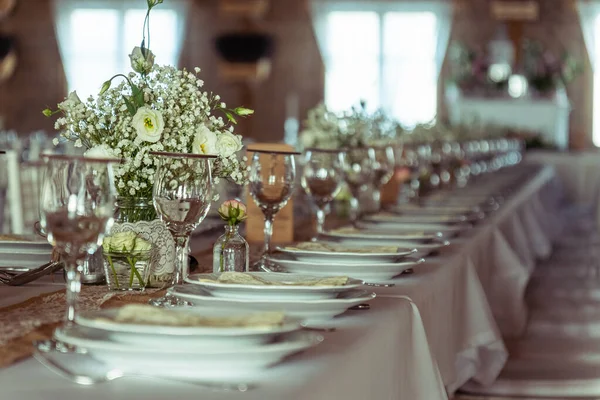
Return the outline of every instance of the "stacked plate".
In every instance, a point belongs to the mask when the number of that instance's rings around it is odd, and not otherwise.
[[[82,314],[76,319],[77,325],[56,329],[55,339],[84,350],[88,355],[112,368],[117,368],[122,371],[147,375],[183,378],[199,378],[205,381],[220,382],[235,382],[252,380],[261,370],[277,363],[288,356],[315,346],[322,341],[322,337],[312,332],[302,331],[299,319],[286,316],[282,313],[267,313],[215,310],[199,313],[192,308],[178,309],[160,309],[143,305],[129,305],[119,309],[110,309]]]
[[[370,283],[381,283],[401,274],[407,270],[415,268],[425,260],[413,257],[417,252],[415,247],[400,248],[395,245],[389,246],[374,246],[372,242],[366,245],[352,243],[341,245],[337,243],[323,241],[316,243],[311,242],[299,244],[293,247],[278,247],[278,253],[274,254],[271,259],[279,271],[320,276],[327,276],[344,275]]]
[[[400,230],[397,223],[387,222],[380,226],[376,223],[370,222],[358,222],[355,227],[347,227],[322,233],[320,237],[333,242],[343,245],[366,246],[382,245],[391,246],[396,246],[417,249],[417,256],[425,256],[438,251],[449,243],[446,237],[454,236],[457,231],[453,229],[448,229],[436,230],[431,227],[418,225],[411,229],[407,228],[403,223]]]
[[[290,316],[301,319],[304,325],[321,324],[344,312],[349,308],[372,300],[376,295],[362,289],[362,281],[341,276],[323,279],[315,275],[249,272],[250,273],[194,274],[190,275],[185,279],[188,284],[172,287],[170,293],[189,302],[196,308],[202,310],[211,310],[280,311]],[[235,281],[231,279],[226,281],[219,278],[224,276],[242,278]]]
[[[28,269],[35,268],[51,260],[52,246],[45,240],[38,236],[30,235],[0,235],[0,269]]]

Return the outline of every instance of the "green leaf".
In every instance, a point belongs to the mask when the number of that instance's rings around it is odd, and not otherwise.
[[[135,106],[127,97],[123,96],[124,101],[129,112],[131,116],[133,116],[135,115],[137,110]]]
[[[135,104],[138,108],[143,106],[144,104],[144,98],[143,91],[138,87],[135,84],[131,83],[132,94],[132,98]]]
[[[231,112],[227,110],[223,109],[222,111],[224,112],[227,118],[231,123],[236,124],[237,124],[237,121]]]
[[[245,108],[246,107],[237,107],[232,111],[239,116],[246,116],[254,114],[254,110]]]
[[[46,115],[44,116],[49,117],[53,115],[53,114],[52,110],[51,110],[47,108],[42,111],[43,115]]]

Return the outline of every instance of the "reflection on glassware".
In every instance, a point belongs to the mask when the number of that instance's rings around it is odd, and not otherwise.
[[[342,163],[344,179],[350,190],[352,197],[350,201],[351,209],[350,218],[353,223],[359,218],[361,212],[360,205],[358,200],[362,189],[369,183],[373,181],[374,175],[375,152],[373,148],[368,148],[358,147],[356,148],[349,148],[339,155]]]
[[[47,235],[47,239],[59,253],[65,264],[67,286],[66,297],[67,302],[66,323],[71,325],[75,320],[81,283],[82,263],[88,254],[93,254],[102,243],[104,237],[112,225],[113,221],[115,190],[111,163],[119,160],[73,157],[58,155],[49,155],[45,157],[47,164],[40,204],[41,227]]]
[[[378,211],[381,209],[381,187],[389,182],[393,175],[395,170],[395,161],[394,148],[391,146],[383,146],[381,147],[373,147],[375,160],[373,166],[373,173],[374,177],[373,184],[373,192],[372,196],[375,210]]]
[[[340,156],[341,151],[335,150],[307,149],[305,152],[305,164],[301,179],[301,184],[305,192],[310,196],[317,208],[317,224],[316,228],[317,236],[323,233],[327,207],[334,199],[341,189],[342,177],[342,160]]]
[[[253,150],[254,154],[252,159],[249,180],[249,191],[252,197],[265,216],[264,235],[264,251],[260,259],[253,267],[253,269],[266,269],[270,264],[269,258],[270,250],[270,244],[273,231],[273,223],[275,216],[279,210],[285,206],[292,195],[295,186],[296,170],[294,157],[297,153],[271,151]]]
[[[176,263],[172,285],[178,285],[183,283],[188,274],[189,237],[194,229],[198,226],[208,213],[212,199],[212,181],[210,160],[217,156],[176,153],[150,152],[159,159],[153,189],[153,202],[158,216],[164,222],[174,238],[176,253]],[[168,295],[162,298],[153,300],[149,304],[164,307],[185,305],[188,303],[173,296]]]

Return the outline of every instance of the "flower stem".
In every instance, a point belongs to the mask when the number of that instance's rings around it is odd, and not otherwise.
[[[120,288],[118,280],[118,277],[113,263],[112,258],[110,255],[106,255],[107,260],[110,266],[114,277],[114,281],[116,285],[117,288]]]

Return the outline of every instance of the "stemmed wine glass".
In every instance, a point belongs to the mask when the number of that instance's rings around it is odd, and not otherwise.
[[[102,243],[104,237],[111,227],[113,222],[115,191],[112,164],[121,160],[69,156],[63,155],[44,155],[47,162],[46,172],[41,196],[40,207],[41,227],[47,235],[47,240],[55,247],[65,264],[67,286],[66,297],[67,302],[66,319],[67,326],[75,322],[81,285],[82,264],[87,254],[93,254]]]
[[[252,159],[249,180],[250,194],[265,216],[264,235],[264,251],[259,261],[252,268],[267,270],[270,265],[270,244],[273,231],[273,221],[278,211],[285,206],[292,195],[295,186],[296,170],[294,156],[301,153],[283,151],[263,150],[253,149],[254,154]]]
[[[352,196],[350,200],[351,210],[350,220],[355,223],[360,215],[360,209],[359,198],[361,191],[368,183],[373,181],[374,175],[375,152],[373,148],[359,147],[345,149],[344,153],[340,153],[340,158],[342,162],[344,179],[348,186]]]
[[[374,174],[373,189],[374,187],[373,198],[376,211],[381,211],[381,187],[389,182],[393,175],[394,175],[396,162],[394,152],[394,148],[390,145],[387,146],[373,147],[375,154],[375,159],[373,167]]]
[[[327,207],[339,192],[341,188],[342,178],[342,165],[343,161],[339,155],[343,152],[339,150],[309,149],[305,149],[305,163],[301,178],[301,184],[305,192],[311,197],[317,208],[316,216],[317,216],[316,236],[313,240],[320,234],[323,233]]]
[[[189,239],[192,232],[206,216],[209,210],[212,199],[212,181],[210,160],[217,157],[212,155],[159,152],[149,152],[157,158],[158,162],[153,189],[153,202],[158,216],[164,222],[171,233],[175,242],[176,260],[174,275],[172,285],[181,285],[188,274],[188,267]],[[162,307],[171,307],[185,305],[188,303],[169,294],[161,298],[150,300],[151,305]]]

